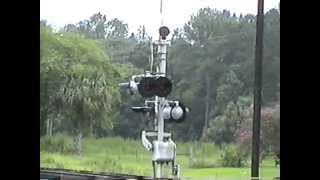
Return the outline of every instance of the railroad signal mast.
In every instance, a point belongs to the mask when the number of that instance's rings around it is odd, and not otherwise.
[[[132,76],[128,83],[121,83],[120,86],[128,90],[131,94],[138,93],[144,98],[146,99],[143,107],[134,107],[130,108],[135,112],[142,113],[148,113],[154,120],[154,130],[148,132],[143,129],[141,136],[142,143],[145,148],[153,153],[152,158],[153,174],[155,178],[161,178],[165,177],[164,169],[165,165],[170,165],[173,178],[180,178],[180,170],[179,165],[176,164],[176,144],[172,141],[170,133],[164,131],[164,126],[165,122],[179,123],[184,121],[189,110],[181,102],[177,101],[167,100],[166,98],[170,93],[172,89],[172,81],[167,76],[166,68],[167,66],[167,49],[170,44],[170,41],[166,39],[170,32],[166,26],[161,26],[159,30],[160,39],[151,44],[157,47],[157,52],[153,52],[153,48],[151,45],[150,71],[147,71],[143,74]],[[155,53],[156,61],[152,61]]]
[[[154,127],[152,131],[142,131],[141,136],[142,144],[147,150],[152,152],[152,160],[153,174],[154,178],[163,178],[166,176],[164,170],[165,165],[170,165],[173,178],[180,179],[180,168],[178,164],[176,164],[176,144],[172,141],[170,133],[164,131],[164,126],[165,122],[179,123],[184,121],[189,110],[188,108],[178,101],[167,100],[166,98],[170,93],[172,89],[172,81],[167,76],[167,51],[170,41],[166,39],[170,32],[169,28],[163,25],[163,5],[162,0],[160,0],[161,26],[159,29],[159,40],[151,43],[151,54],[149,64],[150,62],[150,71],[147,71],[143,74],[132,76],[128,83],[121,83],[120,86],[128,90],[131,94],[138,93],[145,99],[145,104],[141,107],[132,107],[131,109],[135,112],[146,114],[148,113],[149,117],[155,121],[153,123]],[[154,62],[154,57],[156,57]]]

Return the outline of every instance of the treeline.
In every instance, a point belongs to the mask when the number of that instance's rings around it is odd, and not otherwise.
[[[143,116],[130,111],[129,107],[142,105],[144,101],[139,95],[131,96],[119,90],[117,84],[126,81],[131,75],[142,72],[147,68],[150,54],[150,37],[143,25],[135,32],[128,35],[128,25],[117,19],[108,20],[106,16],[99,13],[76,24],[68,24],[57,32],[53,31],[44,20],[40,22],[41,35],[40,74],[40,135],[51,135],[58,132],[62,132],[75,135],[80,139],[84,136],[119,136],[139,139],[141,130],[151,126]],[[256,19],[255,15],[232,15],[228,10],[220,11],[208,8],[199,9],[197,14],[192,15],[189,21],[182,27],[171,31],[172,37],[168,60],[168,72],[174,83],[173,91],[168,98],[180,100],[191,109],[186,121],[180,124],[167,124],[166,129],[172,131],[175,139],[186,141],[199,140],[213,142],[217,144],[240,142],[247,142],[250,136],[253,98],[254,62]],[[277,149],[279,132],[280,76],[280,9],[271,9],[265,14],[264,37],[263,89],[262,97],[263,107],[262,136],[266,149]]]

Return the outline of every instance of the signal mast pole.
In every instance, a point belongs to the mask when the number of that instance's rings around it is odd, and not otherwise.
[[[158,125],[157,126],[158,136],[157,138],[159,142],[163,142],[164,141],[163,137],[164,133],[164,123],[163,112],[165,101],[165,97],[161,97],[155,96],[155,103],[159,105],[155,106],[158,107],[158,114],[156,114],[156,117]],[[158,49],[159,61],[160,61],[159,65],[156,69],[156,73],[159,74],[163,74],[165,78],[166,74],[166,59],[167,45],[166,40],[161,37],[161,35],[159,35],[159,40],[157,44],[158,45]],[[157,166],[156,175],[157,178],[162,178],[163,176],[163,164],[161,163]],[[160,8],[161,22],[161,26],[163,26],[163,0],[160,0]]]
[[[155,99],[155,101],[158,105],[158,113],[156,116],[158,123],[158,138],[157,138],[159,142],[164,142],[164,124],[163,111],[166,99],[164,98],[166,97],[160,97],[156,96]],[[159,66],[157,69],[157,74],[162,74],[165,78],[166,74],[166,60],[167,44],[166,40],[165,40],[160,37],[158,42],[158,46],[159,62],[160,60]],[[163,165],[161,162],[160,166],[157,167],[157,177],[161,178],[163,175]]]

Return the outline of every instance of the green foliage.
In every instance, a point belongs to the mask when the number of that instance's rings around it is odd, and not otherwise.
[[[142,104],[143,100],[138,96],[130,96],[123,92],[119,92],[117,84],[128,80],[131,75],[138,74],[150,68],[148,64],[150,54],[149,43],[150,38],[144,26],[139,27],[138,31],[128,36],[128,25],[118,19],[110,19],[99,12],[87,19],[75,24],[68,24],[58,33],[53,33],[45,21],[40,21],[40,75],[40,134],[45,134],[52,123],[54,133],[62,131],[75,134],[74,130],[82,130],[85,136],[92,134],[99,137],[114,135],[139,138],[142,129],[151,128],[150,122],[129,110],[130,106]],[[189,107],[192,111],[188,114],[186,122],[177,125],[167,124],[166,130],[173,132],[176,138],[184,141],[201,139],[219,144],[237,142],[237,133],[242,124],[250,124],[247,111],[251,108],[253,85],[255,38],[255,16],[251,14],[236,16],[225,10],[221,11],[215,9],[203,8],[193,15],[185,25],[172,31],[173,35],[171,45],[168,51],[168,74],[173,80],[173,90],[168,98],[179,100]],[[265,13],[265,37],[264,41],[263,88],[262,96],[264,105],[277,101],[280,97],[280,9],[273,9]],[[272,134],[277,134],[278,128],[270,128],[273,132],[263,132],[268,136]],[[275,126],[276,123],[267,123],[266,126]],[[268,144],[276,143],[269,141],[264,141]]]
[[[41,44],[40,55],[41,59],[40,70],[41,77],[40,81],[41,115],[44,118],[40,121],[46,121],[49,114],[62,114],[64,123],[73,125],[68,127],[70,132],[78,130],[92,133],[93,127],[98,126],[104,129],[108,129],[112,128],[112,123],[113,119],[109,119],[109,115],[112,111],[112,107],[120,98],[116,80],[115,79],[120,76],[103,51],[100,44],[93,40],[83,38],[79,35],[72,33],[55,34],[47,29],[40,29]],[[53,119],[57,118],[54,115]]]
[[[230,142],[235,140],[233,135],[235,132],[239,123],[233,121],[241,121],[241,105],[236,103],[239,97],[247,97],[252,98],[253,86],[254,57],[255,37],[255,17],[252,15],[246,15],[241,17],[231,16],[229,11],[220,11],[208,8],[204,8],[191,17],[190,21],[185,24],[184,29],[175,29],[172,45],[169,52],[169,65],[168,69],[174,80],[174,86],[172,96],[181,100],[190,107],[192,111],[188,116],[187,123],[172,127],[173,131],[178,133],[180,139],[198,139],[201,137],[208,140],[213,140],[217,143]],[[280,80],[280,62],[279,31],[278,31],[280,15],[279,10],[275,9],[267,13],[265,21],[268,23],[266,30],[270,35],[265,42],[265,48],[263,84],[263,95],[264,103],[268,103],[274,101],[278,96]],[[209,126],[207,130],[203,128],[207,119],[209,119]],[[206,131],[211,131],[211,137],[202,137],[207,135]],[[186,133],[190,136],[185,137]],[[278,40],[271,40],[274,38]]]
[[[128,80],[131,75],[140,73],[149,68],[148,64],[150,53],[149,35],[143,25],[128,37],[128,25],[118,19],[107,20],[107,16],[98,13],[76,24],[68,24],[59,33],[55,33],[45,20],[40,21],[40,102],[41,166],[48,167],[148,175],[152,173],[150,164],[151,158],[139,141],[124,138],[139,138],[142,129],[152,129],[152,122],[130,111],[130,106],[143,104],[143,100],[138,96],[131,96],[119,90],[117,84]],[[252,105],[255,35],[255,16],[250,14],[243,16],[231,16],[230,12],[204,8],[190,18],[184,27],[174,30],[168,58],[168,73],[174,81],[173,91],[168,98],[180,100],[191,109],[184,124],[166,124],[166,131],[172,132],[174,139],[179,140],[177,160],[182,167],[183,177],[199,178],[204,177],[239,177],[248,178],[250,174],[247,162],[251,146]],[[265,19],[264,42],[263,87],[263,103],[261,128],[262,154],[273,155],[280,155],[280,92],[280,9],[273,9],[265,13]],[[278,176],[279,170],[274,167],[274,159],[267,157],[262,162],[261,177],[271,177]],[[75,156],[76,150],[74,139],[77,135],[84,135],[82,156]],[[192,143],[187,141],[198,141],[200,138],[208,143]],[[72,137],[55,133],[64,132]],[[122,136],[112,138],[105,136]],[[52,130],[54,137],[50,137]]]
[[[229,72],[225,74],[220,78],[220,83],[218,84],[222,84],[217,88],[217,102],[221,107],[221,109],[224,109],[226,105],[224,104],[227,102],[233,101],[236,100],[241,93],[241,91],[243,87],[243,83],[238,79],[236,74],[232,71],[229,71]]]
[[[268,104],[268,106],[263,106],[261,112],[261,136],[260,141],[261,145],[260,150],[260,159],[264,159],[268,155],[280,155],[280,106],[279,102],[273,102],[272,104]],[[247,107],[241,111],[245,112],[243,117],[245,117],[241,123],[239,124],[237,129],[234,134],[236,143],[239,147],[240,152],[246,156],[250,155],[251,151],[251,147],[252,141],[251,142],[252,134],[252,121],[253,111],[251,106]]]
[[[205,134],[205,140],[213,140],[216,144],[220,145],[224,143],[228,143],[235,142],[237,137],[239,137],[238,133],[237,135],[237,130],[239,129],[241,125],[245,123],[252,117],[250,113],[250,110],[252,102],[252,98],[250,97],[238,97],[236,101],[230,101],[226,106],[221,114],[210,121],[209,126]]]
[[[101,138],[97,139],[93,138],[84,138],[84,145],[83,156],[79,157],[71,154],[51,153],[44,149],[43,148],[40,154],[40,166],[55,168],[62,167],[67,169],[80,170],[84,170],[100,172],[106,172],[127,173],[139,175],[152,175],[152,168],[150,164],[151,160],[151,154],[147,151],[144,148],[139,140],[126,139],[118,137]],[[182,171],[182,177],[199,178],[221,178],[227,177],[240,178],[238,177],[246,178],[250,177],[250,170],[248,167],[238,168],[232,168],[222,167],[220,163],[220,154],[224,153],[220,148],[211,143],[206,143],[192,142],[182,143],[178,142],[177,147],[179,150],[177,156],[177,162],[181,165]],[[275,168],[272,158],[268,158],[262,163],[261,170],[261,177],[269,178],[277,176],[279,172],[279,169]],[[191,146],[193,150],[193,158],[197,161],[192,165],[196,166],[194,168],[189,166],[192,164],[190,160],[190,150]],[[64,136],[68,139],[71,139],[71,137]],[[211,167],[209,168],[202,168],[204,167]]]
[[[120,20],[116,18],[112,19],[108,21],[107,16],[102,14],[99,12],[100,13],[93,14],[89,19],[83,20],[79,22],[76,24],[68,24],[64,26],[65,27],[60,30],[63,32],[69,32],[78,33],[88,38],[93,39],[122,39],[128,36],[128,25],[124,23]]]
[[[262,138],[263,148],[267,151],[280,156],[280,104],[277,103],[263,109],[262,114],[262,121],[261,125],[262,133],[261,133]]]
[[[43,136],[45,137],[40,138],[40,148],[41,152],[60,153],[69,153],[74,151],[72,141],[71,139],[67,137],[62,134],[58,134],[53,137]],[[45,160],[46,163],[53,163],[54,160],[50,159]]]
[[[217,161],[217,155],[219,154],[219,150],[218,147],[213,144],[208,144],[200,143],[202,144],[197,143],[193,143],[189,145],[189,168],[208,168],[221,167],[221,166]],[[180,148],[179,151],[180,153]]]
[[[238,146],[230,145],[229,145],[221,147],[223,148],[221,155],[221,159],[220,159],[222,167],[242,167],[245,165],[246,161],[249,158],[243,154],[242,154]]]

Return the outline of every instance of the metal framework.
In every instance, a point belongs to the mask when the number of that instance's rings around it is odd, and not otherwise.
[[[176,145],[171,138],[171,133],[165,132],[164,125],[166,120],[178,123],[183,121],[189,111],[183,104],[177,101],[171,101],[166,99],[167,96],[171,91],[172,86],[171,81],[167,77],[167,51],[170,41],[166,39],[170,31],[166,26],[163,26],[163,2],[161,1],[160,7],[161,19],[161,26],[159,30],[159,40],[150,43],[151,55],[149,61],[150,67],[150,71],[147,71],[143,74],[137,75],[133,75],[128,83],[120,83],[119,85],[128,89],[131,94],[138,92],[145,98],[148,98],[145,101],[144,107],[132,107],[132,111],[145,113],[148,112],[152,114],[153,126],[154,124],[153,130],[148,132],[145,130],[142,131],[141,136],[142,144],[147,150],[152,152],[152,156],[153,178],[163,178],[167,176],[164,170],[167,164],[171,167],[171,174],[173,178],[180,179],[180,170],[179,165],[176,164]]]
[[[164,131],[164,111],[170,102],[172,103],[173,101],[168,101],[165,97],[161,97],[155,96],[154,101],[145,101],[145,104],[153,103],[154,108],[155,112],[154,127],[155,132],[150,132],[142,131],[142,135],[141,137],[142,143],[146,149],[153,152],[152,161],[154,177],[161,178],[165,176],[164,171],[164,164],[171,164],[172,175],[176,178],[180,178],[180,170],[178,164],[177,166],[175,161],[176,155],[176,145],[171,138],[171,134]],[[160,38],[158,42],[157,40],[154,44],[158,46],[158,53],[157,51],[159,63],[157,63],[156,70],[155,74],[161,76],[165,77],[167,73],[166,74],[167,56],[167,48],[170,43],[166,40]],[[156,137],[156,139],[151,142],[147,137]],[[151,63],[153,63],[153,59],[151,59]],[[151,71],[153,68],[151,66]]]

